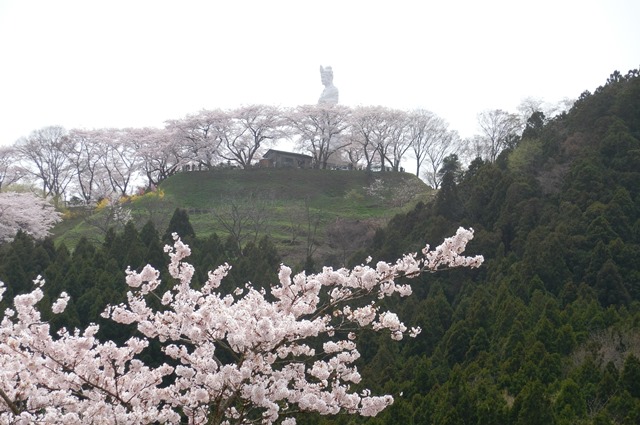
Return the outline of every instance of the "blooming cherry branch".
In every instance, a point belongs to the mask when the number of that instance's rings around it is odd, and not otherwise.
[[[318,274],[293,273],[284,264],[279,271],[279,284],[266,290],[248,284],[228,295],[216,291],[231,267],[225,264],[210,272],[207,281],[199,290],[190,286],[195,269],[185,261],[191,250],[174,234],[174,246],[165,248],[170,258],[169,273],[177,282],[172,289],[162,294],[155,294],[160,284],[159,272],[148,265],[139,272],[127,269],[126,283],[132,288],[125,304],[108,307],[102,315],[122,324],[134,324],[145,339],[131,337],[121,347],[110,341],[101,342],[96,339],[97,325],[92,325],[83,331],[60,330],[55,338],[35,307],[42,295],[40,278],[35,281],[37,288],[29,294],[16,296],[14,301],[15,311],[7,308],[0,326],[0,423],[179,423],[185,419],[192,424],[219,423],[296,423],[290,415],[302,411],[315,412],[325,415],[343,412],[373,417],[394,401],[392,395],[372,396],[369,390],[354,392],[352,385],[360,383],[361,377],[354,362],[360,357],[356,343],[358,330],[366,327],[376,331],[388,331],[394,340],[418,336],[420,328],[407,328],[393,311],[381,311],[378,300],[397,294],[403,297],[411,294],[411,287],[395,280],[452,267],[479,267],[483,260],[481,256],[467,257],[461,255],[474,232],[462,228],[432,251],[426,246],[421,255],[409,254],[392,264],[379,262],[373,267],[366,264],[350,269],[325,268]],[[169,362],[154,368],[144,364],[138,357],[152,339],[158,339]],[[51,306],[54,313],[62,313],[70,297],[65,292]],[[150,295],[161,300],[162,309],[154,309],[147,302]],[[5,289],[0,284],[0,299]]]

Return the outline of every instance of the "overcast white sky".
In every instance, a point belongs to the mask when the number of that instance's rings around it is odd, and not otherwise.
[[[514,112],[523,98],[534,97],[553,103],[599,87],[615,69],[624,73],[640,66],[640,0],[569,0],[348,1],[283,1],[279,0],[171,1],[114,0],[102,1],[0,0],[0,144],[9,145],[36,129],[50,125],[79,128],[162,126],[165,120],[179,118],[202,109],[225,108],[242,104],[261,103],[291,106],[316,103],[322,89],[318,65],[332,65],[335,85],[340,89],[340,104],[376,104],[407,109],[418,107],[429,109],[447,120],[464,137],[475,134],[477,112],[498,108]]]

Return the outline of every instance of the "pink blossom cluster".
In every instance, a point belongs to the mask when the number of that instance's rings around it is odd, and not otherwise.
[[[177,284],[163,295],[155,292],[160,283],[158,271],[147,265],[139,272],[128,270],[126,280],[131,289],[126,303],[109,307],[102,315],[120,323],[135,324],[146,339],[132,337],[121,346],[96,340],[97,325],[91,325],[82,331],[61,329],[54,338],[35,306],[43,297],[41,278],[34,280],[36,287],[30,294],[15,296],[13,309],[7,309],[0,325],[0,423],[133,424],[163,423],[176,424],[186,419],[191,424],[218,423],[296,423],[291,415],[302,410],[327,415],[343,412],[373,417],[394,401],[392,395],[372,396],[370,390],[354,391],[352,385],[360,383],[361,377],[355,364],[360,356],[356,343],[358,330],[365,328],[388,332],[393,339],[419,335],[420,328],[408,329],[392,311],[380,311],[379,299],[393,295],[406,296],[411,294],[410,286],[395,282],[399,277],[410,277],[447,267],[479,267],[483,257],[463,257],[461,253],[473,235],[472,230],[459,229],[457,234],[432,251],[426,247],[421,258],[414,254],[406,255],[394,264],[379,262],[373,268],[367,264],[348,269],[325,268],[318,274],[292,274],[290,267],[280,266],[279,284],[267,290],[247,284],[230,295],[216,291],[231,266],[225,264],[209,273],[207,282],[198,290],[190,285],[195,269],[183,260],[190,254],[189,248],[174,234],[175,244],[166,248],[171,260],[169,271]],[[158,339],[171,363],[153,367],[144,364],[138,357],[152,339]],[[70,297],[64,292],[52,307],[54,313],[62,313]],[[151,296],[161,300],[162,309],[153,309],[148,302]],[[5,288],[0,283],[0,300]]]
[[[11,241],[19,230],[21,230],[37,239],[43,238],[49,235],[49,231],[55,224],[61,220],[61,214],[55,210],[54,206],[46,200],[31,193],[3,192],[0,195],[0,241]]]

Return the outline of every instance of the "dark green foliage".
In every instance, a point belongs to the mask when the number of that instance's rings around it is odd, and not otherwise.
[[[141,229],[139,235],[141,242],[146,246],[148,246],[159,239],[159,234],[153,222],[154,221],[149,220]]]
[[[568,379],[563,382],[557,397],[554,402],[554,410],[559,424],[574,424],[580,418],[584,417],[587,412],[587,404],[582,393],[581,394],[580,388],[572,379]]]
[[[38,276],[45,276],[44,272],[55,255],[53,247],[50,240],[46,239],[42,241],[35,241],[24,232],[19,231],[12,242],[0,246],[0,281],[4,282],[6,286],[6,291],[0,304],[0,311],[9,306],[12,299],[17,295],[26,293],[31,291],[33,287],[33,280]]]
[[[256,287],[263,287],[267,288],[277,283],[277,273],[281,260],[274,246],[269,237],[265,236],[259,240],[257,245],[252,242],[247,243],[240,254],[235,259],[230,257],[232,268],[224,283],[230,289],[243,286],[245,283],[250,282]]]
[[[535,111],[527,120],[526,126],[522,134],[522,140],[530,139],[534,139],[539,137],[542,133],[545,122],[545,117],[544,113],[540,111]]]
[[[569,112],[547,122],[540,113],[530,118],[521,141],[492,164],[475,159],[464,174],[456,172],[455,160],[445,164],[441,189],[432,203],[419,204],[413,211],[392,220],[385,230],[377,233],[370,251],[375,259],[392,260],[408,249],[418,249],[426,242],[435,244],[459,225],[474,227],[477,236],[467,251],[484,254],[486,262],[480,271],[453,271],[412,282],[418,302],[405,308],[404,322],[420,325],[424,332],[414,341],[403,342],[404,364],[414,364],[413,423],[445,424],[450,423],[575,424],[637,423],[640,417],[639,360],[636,341],[640,340],[640,319],[631,319],[640,306],[640,119],[627,111],[640,111],[640,90],[640,77],[615,77],[593,94],[584,94]],[[477,396],[478,380],[485,391],[484,398]],[[376,379],[377,375],[370,369],[366,378]],[[383,347],[377,341],[366,341],[368,345]],[[397,371],[396,383],[401,382],[402,370]],[[395,380],[386,371],[385,380]]]
[[[512,422],[515,425],[552,425],[556,423],[551,407],[551,403],[548,397],[544,392],[544,388],[540,381],[534,380],[525,386],[516,398],[511,412]]]
[[[609,259],[603,265],[596,277],[596,288],[600,302],[603,306],[618,305],[627,305],[630,301],[630,296],[619,271],[615,263]]]
[[[177,233],[180,238],[187,241],[195,237],[195,232],[189,221],[188,212],[184,209],[176,208],[163,237],[164,243],[172,244],[173,242],[172,234]]]
[[[635,398],[640,398],[640,360],[635,355],[630,354],[625,361],[623,370],[622,371],[622,378],[621,383],[624,390],[628,391],[631,396]]]
[[[448,219],[453,220],[459,219],[462,214],[462,203],[459,196],[457,188],[457,182],[461,176],[461,166],[459,161],[457,155],[453,154],[444,159],[442,167],[439,173],[442,177],[441,185],[434,204],[434,210],[435,214],[440,215]]]
[[[161,269],[165,267],[167,263],[167,259],[163,249],[163,245],[159,238],[159,234],[152,221],[148,221],[141,230],[139,236],[140,241],[145,248],[145,253],[144,258],[147,263],[158,269]]]

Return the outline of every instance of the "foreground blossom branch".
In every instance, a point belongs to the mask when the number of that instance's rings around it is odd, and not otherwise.
[[[367,264],[348,269],[324,268],[321,273],[292,275],[291,268],[280,266],[279,284],[267,290],[248,284],[231,294],[221,294],[217,289],[231,267],[225,264],[210,272],[207,281],[199,290],[190,286],[195,269],[185,261],[191,250],[174,234],[174,246],[165,248],[170,257],[169,273],[177,282],[172,289],[162,294],[155,294],[160,284],[159,272],[149,265],[139,272],[127,270],[127,283],[132,289],[125,304],[108,307],[102,315],[122,324],[135,324],[145,339],[132,337],[122,346],[96,340],[97,324],[72,333],[63,328],[54,339],[35,306],[43,297],[41,278],[34,281],[36,288],[30,294],[15,296],[13,309],[7,309],[0,325],[0,423],[120,423],[135,424],[187,422],[193,424],[246,423],[296,423],[290,415],[299,412],[315,412],[325,415],[343,412],[373,417],[394,401],[391,395],[373,396],[369,390],[355,391],[351,388],[362,380],[354,362],[360,357],[356,343],[358,330],[365,328],[387,332],[396,340],[419,335],[420,328],[407,329],[394,312],[381,310],[378,300],[397,294],[403,297],[411,294],[411,287],[395,280],[453,267],[479,267],[484,259],[480,256],[467,257],[462,254],[474,231],[460,228],[455,235],[433,250],[425,246],[420,255],[410,253],[394,263],[378,262],[374,267]],[[157,367],[147,366],[138,358],[152,338],[160,341],[167,362]],[[64,292],[53,304],[53,312],[61,313],[70,297]],[[147,302],[150,296],[159,298],[163,307],[157,311]],[[0,300],[5,288],[0,283]]]

